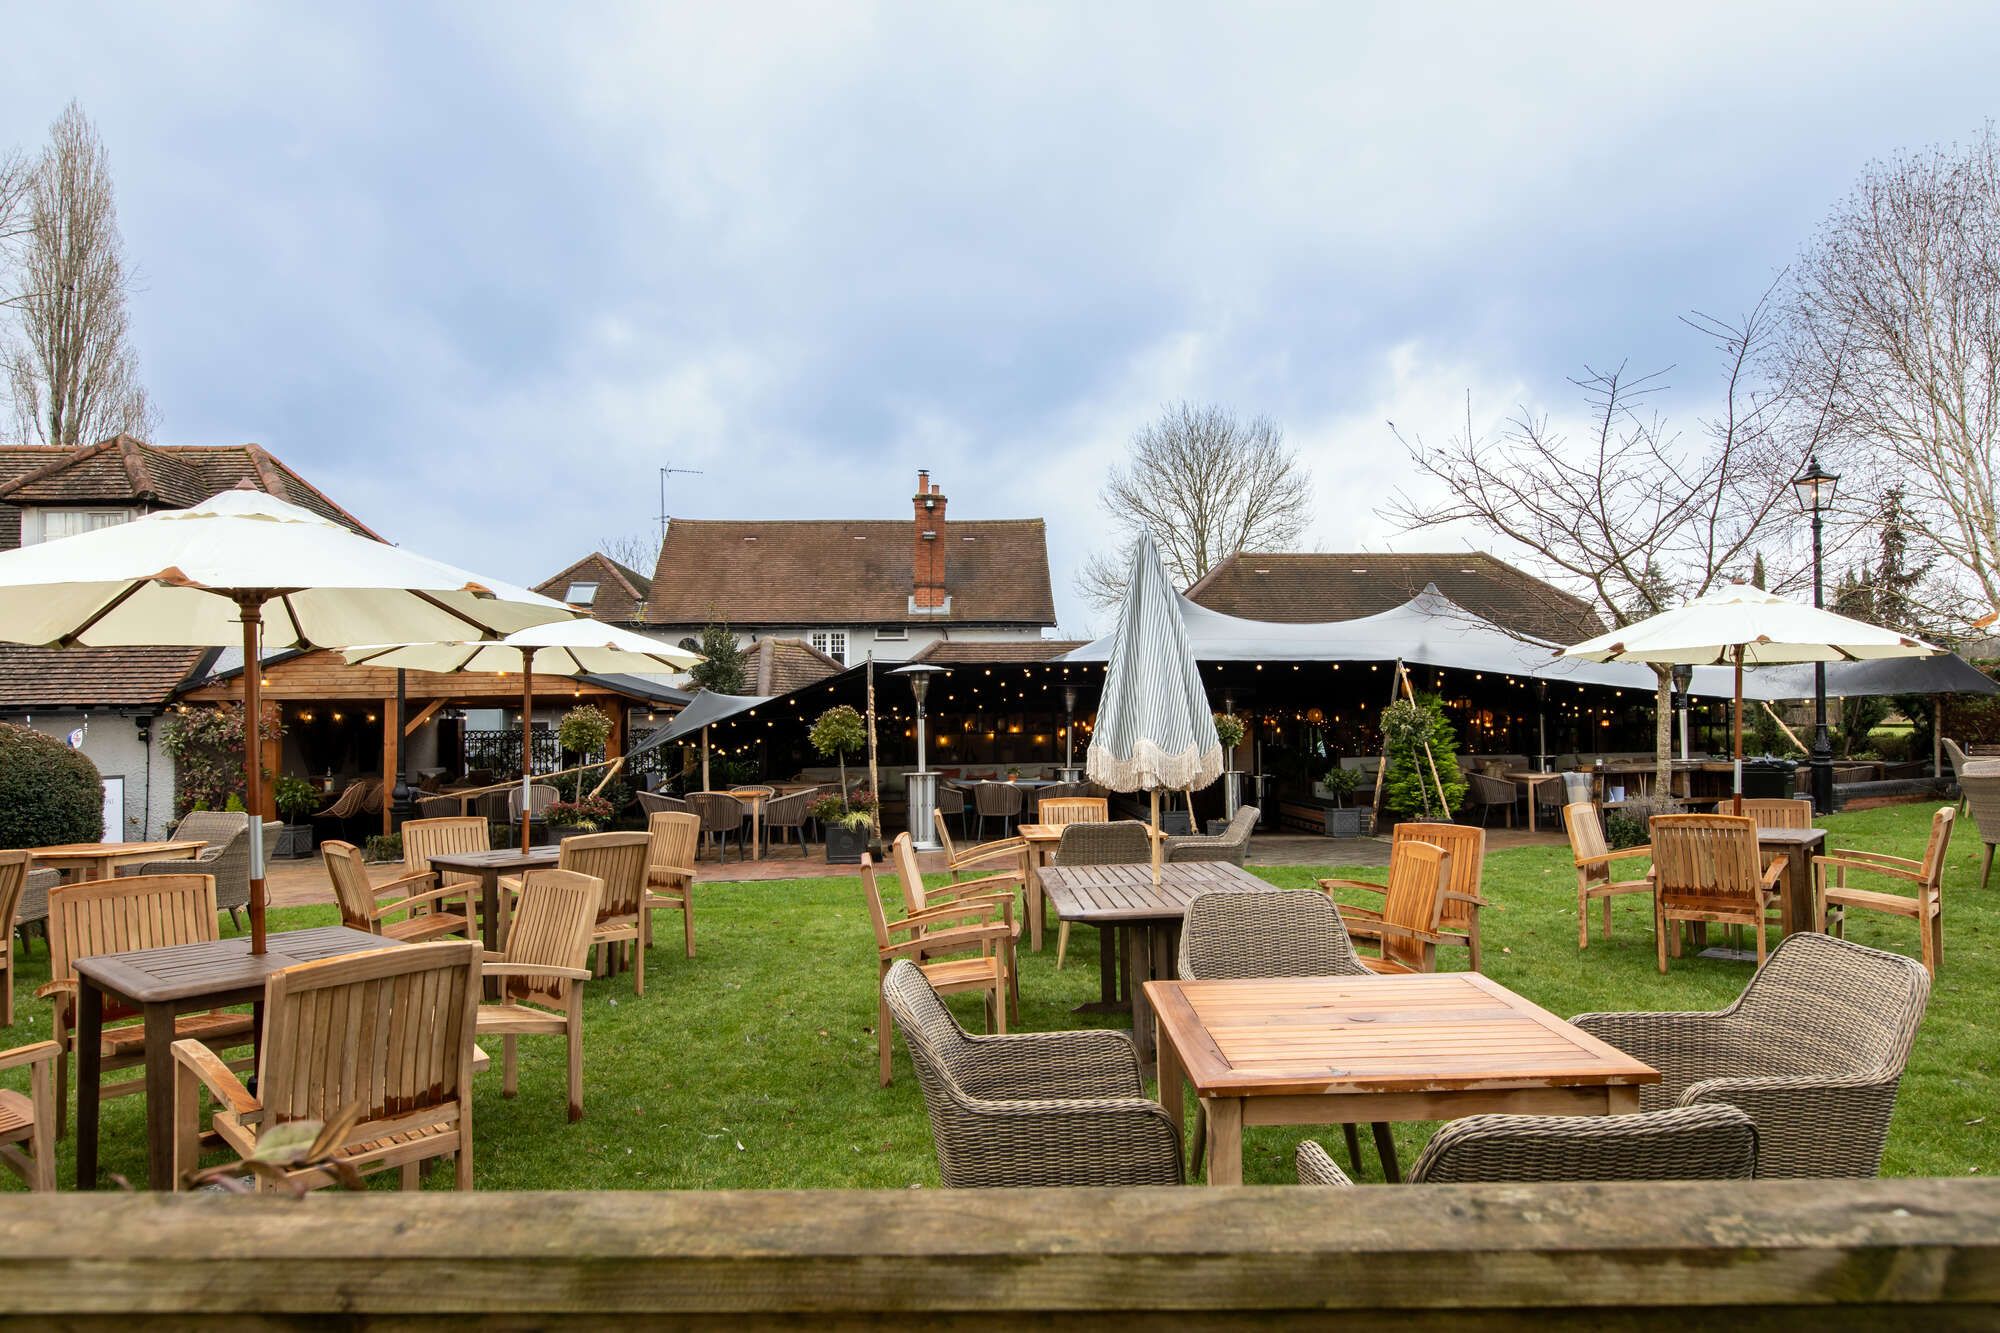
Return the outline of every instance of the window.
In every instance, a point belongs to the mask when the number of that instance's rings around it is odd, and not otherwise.
[[[907,641],[909,636],[907,627],[903,626],[877,628],[876,639],[883,641]]]
[[[589,606],[594,604],[599,585],[595,582],[578,581],[570,583],[564,598],[567,603],[580,606]]]
[[[119,525],[134,517],[128,509],[39,509],[29,511],[39,523],[24,523],[24,545],[35,540],[48,541]],[[32,536],[29,529],[38,526],[38,535]]]
[[[811,647],[840,663],[843,667],[847,665],[847,653],[848,635],[846,630],[814,630],[809,635],[808,642]]]

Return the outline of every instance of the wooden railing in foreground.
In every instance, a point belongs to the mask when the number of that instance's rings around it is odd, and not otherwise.
[[[1684,1326],[1730,1318],[1756,1323],[1988,1325],[2000,1314],[2000,1183],[1966,1179],[1679,1185],[1189,1189],[1123,1191],[317,1195],[304,1201],[216,1196],[14,1195],[0,1205],[0,1320],[70,1328],[131,1324],[134,1314],[235,1329],[288,1322],[301,1313],[336,1313],[353,1326],[451,1315],[514,1328],[672,1318],[712,1328],[949,1320],[958,1328],[1029,1323],[1194,1328],[1247,1321],[1263,1327],[1345,1316],[1419,1315],[1419,1324]]]

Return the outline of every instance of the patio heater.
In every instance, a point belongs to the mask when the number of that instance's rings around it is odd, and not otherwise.
[[[1839,477],[1823,469],[1815,455],[1808,460],[1806,471],[1792,482],[1802,509],[1811,516],[1813,607],[1823,608],[1822,551],[1822,515],[1831,505]],[[1810,762],[1811,792],[1815,810],[1823,815],[1833,810],[1833,758],[1827,718],[1826,667],[1824,659],[1814,662],[1814,726]]]
[[[940,846],[935,836],[933,815],[936,805],[938,775],[928,770],[926,758],[925,704],[932,675],[945,674],[947,669],[928,664],[918,663],[899,668],[890,673],[908,677],[915,701],[917,757],[916,770],[906,775],[905,786],[908,826],[913,846],[919,850],[934,850]]]
[[[1075,714],[1079,688],[1073,684],[1064,684],[1063,691],[1066,723],[1065,728],[1065,762],[1062,772],[1064,782],[1074,782],[1080,780],[1082,774],[1073,761]]]
[[[1679,756],[1682,761],[1690,760],[1689,727],[1690,697],[1693,669],[1692,664],[1677,664],[1671,667],[1671,674],[1674,708],[1678,715],[1679,747]]]

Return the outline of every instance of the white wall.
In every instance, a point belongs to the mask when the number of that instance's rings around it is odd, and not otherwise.
[[[125,817],[121,841],[136,841],[161,838],[171,831],[174,781],[174,760],[165,750],[159,735],[160,719],[152,719],[150,743],[141,745],[133,717],[109,712],[40,713],[8,719],[23,722],[64,742],[71,731],[80,726],[87,731],[82,749],[104,777],[123,776],[125,784]],[[118,838],[120,834],[107,829],[107,838]]]
[[[906,639],[881,638],[878,628],[825,625],[788,627],[737,633],[738,643],[748,649],[754,639],[794,639],[809,642],[813,629],[846,629],[848,634],[847,666],[855,666],[869,659],[871,651],[876,662],[902,662],[914,657],[930,645],[940,641],[963,642],[1010,642],[1035,641],[1044,637],[1041,627],[909,627]]]

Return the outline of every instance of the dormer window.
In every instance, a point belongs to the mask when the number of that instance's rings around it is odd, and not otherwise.
[[[23,545],[54,540],[119,525],[129,521],[135,516],[130,508],[54,508],[32,507],[23,511],[22,536]]]
[[[572,605],[588,607],[594,604],[599,586],[596,582],[579,581],[570,583],[563,600]]]

